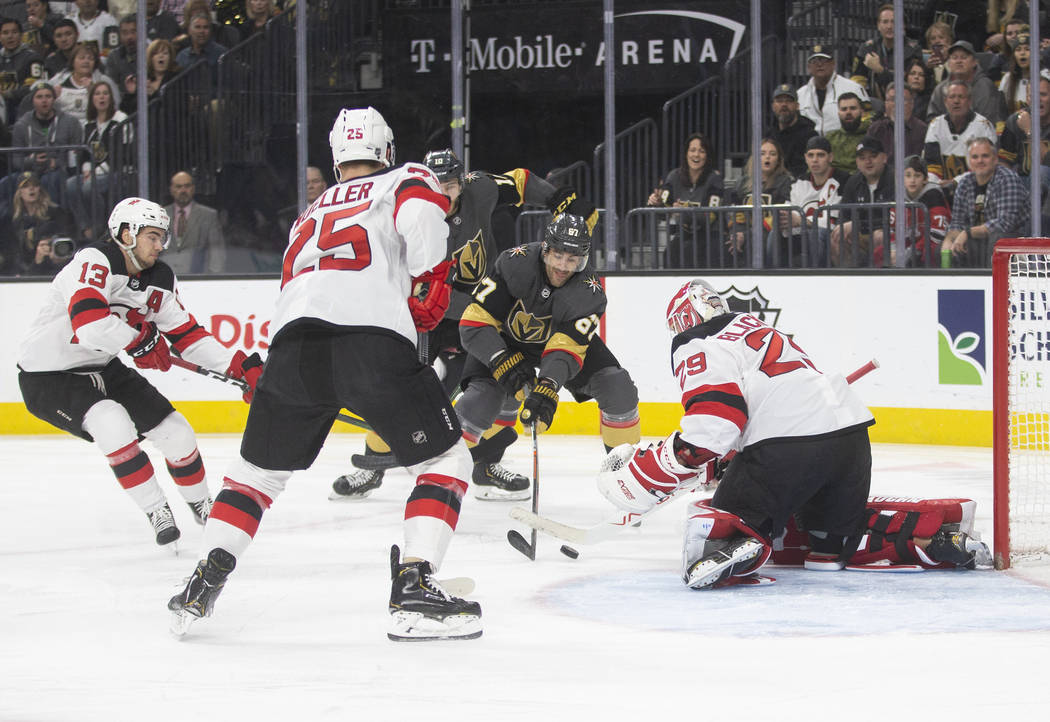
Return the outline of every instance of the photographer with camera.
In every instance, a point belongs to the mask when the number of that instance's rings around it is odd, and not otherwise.
[[[12,237],[17,248],[9,271],[18,275],[52,275],[67,263],[75,250],[75,245],[71,239],[74,232],[74,221],[71,213],[52,202],[50,196],[34,173],[27,171],[20,174],[10,216],[6,221]]]

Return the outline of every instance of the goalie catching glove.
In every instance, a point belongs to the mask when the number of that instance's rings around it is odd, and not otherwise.
[[[259,378],[263,370],[263,362],[258,353],[254,353],[249,356],[239,349],[234,355],[226,372],[227,376],[245,381],[250,388],[243,393],[242,397],[245,403],[251,403]]]
[[[430,331],[440,323],[450,303],[451,297],[451,283],[455,273],[454,260],[448,260],[439,264],[432,269],[414,278],[412,285],[413,291],[408,300],[409,309],[417,330],[421,332]]]
[[[597,485],[601,494],[617,507],[631,512],[645,512],[683,486],[695,486],[713,481],[715,468],[715,456],[713,452],[690,445],[679,438],[677,431],[660,443],[637,448],[629,444],[621,444],[608,454],[598,474]]]
[[[137,367],[144,369],[156,369],[162,371],[168,371],[172,365],[168,343],[158,330],[155,323],[147,320],[135,327],[139,333],[125,349]]]
[[[543,433],[551,426],[558,403],[558,388],[555,382],[547,378],[542,378],[533,387],[525,401],[520,416],[520,421],[525,427],[536,423],[540,424],[537,429],[538,433]]]

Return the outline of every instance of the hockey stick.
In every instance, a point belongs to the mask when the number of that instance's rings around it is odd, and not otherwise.
[[[643,512],[619,511],[599,524],[589,527],[575,527],[538,515],[534,502],[532,512],[517,506],[510,510],[510,517],[532,528],[534,532],[538,530],[573,544],[592,544],[610,538],[637,523],[647,516],[668,505],[669,502],[695,490],[696,485],[682,487],[662,498],[654,506]],[[851,384],[879,367],[877,360],[873,359],[846,377],[847,382]]]
[[[507,535],[508,541],[512,547],[534,561],[536,557],[537,539],[538,532],[536,527],[532,525],[531,534],[531,542],[526,540],[517,530],[508,530]],[[532,498],[532,515],[538,518],[543,518],[538,516],[539,467],[538,462],[538,422],[534,419],[531,429],[533,461]]]
[[[206,377],[212,378],[238,387],[243,392],[250,390],[249,384],[241,379],[235,378],[215,370],[206,368],[174,355],[170,357],[172,365],[188,370]],[[362,419],[339,412],[337,419],[351,425],[367,430],[371,430],[371,426]]]

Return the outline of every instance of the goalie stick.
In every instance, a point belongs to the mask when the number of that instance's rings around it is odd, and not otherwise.
[[[643,512],[618,511],[612,516],[596,525],[589,527],[576,527],[540,516],[534,499],[532,512],[520,507],[513,507],[509,513],[512,518],[532,528],[534,535],[537,530],[559,539],[575,544],[586,545],[596,543],[617,535],[624,529],[631,527],[668,504],[671,501],[694,491],[697,486],[683,486],[672,493],[660,499],[654,506]],[[846,377],[847,382],[851,384],[879,367],[877,360],[873,359]]]
[[[212,378],[236,386],[243,392],[250,390],[249,384],[241,379],[235,378],[221,372],[198,365],[172,354],[171,359],[172,365],[188,370],[206,377]],[[367,430],[372,430],[370,425],[362,419],[340,412],[336,419],[353,426]]]

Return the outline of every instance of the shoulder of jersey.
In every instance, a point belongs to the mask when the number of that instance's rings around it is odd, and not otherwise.
[[[713,318],[678,335],[673,337],[671,350],[672,356],[678,348],[696,339],[705,339],[718,334],[741,314],[737,312],[730,312]]]
[[[605,297],[604,287],[601,280],[596,272],[589,265],[572,279],[572,283],[583,290],[584,295],[597,299]]]
[[[536,242],[512,247],[501,252],[500,258],[504,266],[514,267],[533,264],[535,260],[540,254],[540,243]]]

